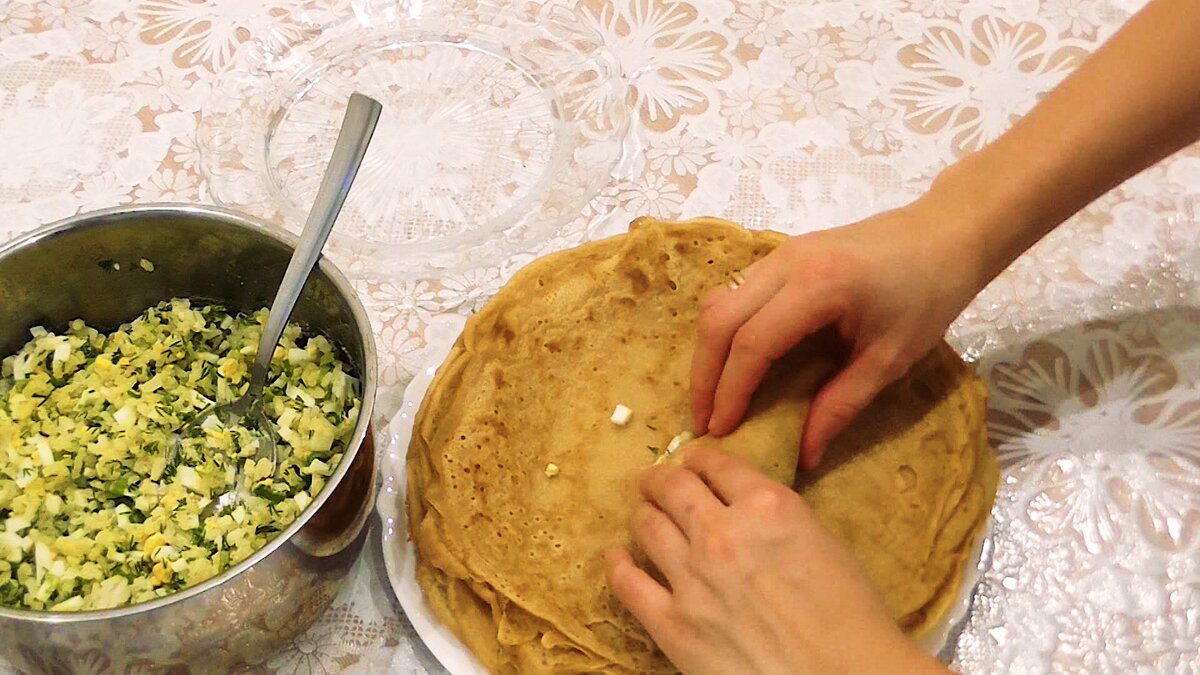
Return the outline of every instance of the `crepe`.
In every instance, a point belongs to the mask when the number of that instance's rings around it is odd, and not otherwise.
[[[615,545],[631,545],[628,518],[637,500],[635,477],[661,455],[672,438],[689,426],[688,383],[699,298],[771,251],[785,236],[707,218],[673,224],[642,217],[623,235],[544,257],[525,267],[471,320],[438,372],[421,406],[408,456],[408,516],[417,554],[417,579],[435,613],[493,673],[584,672],[676,673],[637,621],[615,601],[605,582],[602,551]],[[832,443],[818,472],[801,475],[796,485],[828,528],[857,554],[901,627],[915,638],[937,622],[957,594],[961,564],[987,518],[996,489],[997,469],[984,432],[985,387],[944,344],[877,399],[851,428]],[[802,421],[815,390],[838,366],[833,349],[818,335],[773,366],[738,431],[718,442],[724,449],[745,457],[778,481],[794,480]],[[629,423],[618,427],[609,417],[619,403],[634,411]]]

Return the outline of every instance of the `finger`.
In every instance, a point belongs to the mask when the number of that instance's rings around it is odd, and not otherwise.
[[[666,578],[673,588],[678,585],[679,576],[686,568],[686,558],[689,548],[686,537],[673,520],[655,506],[647,502],[643,502],[635,509],[632,521],[632,529],[634,540],[655,566]]]
[[[786,354],[803,339],[836,319],[838,314],[838,306],[828,294],[814,287],[802,287],[792,284],[781,290],[735,332],[713,399],[713,409],[708,428],[709,434],[723,436],[733,431],[742,419],[753,395],[773,362]]]
[[[690,539],[708,523],[723,505],[713,492],[695,473],[674,465],[659,465],[645,472],[640,482],[640,487],[643,497],[654,504],[676,524],[685,536]]]
[[[692,362],[690,388],[693,416],[693,430],[699,434],[705,434],[712,410],[713,398],[733,337],[740,326],[757,312],[783,285],[783,276],[769,267],[754,269],[753,275],[746,275],[744,283],[735,290],[723,288],[711,293],[703,299],[697,325],[697,340]]]
[[[854,359],[819,391],[811,404],[801,442],[801,464],[805,470],[815,469],[828,443],[849,425],[875,397],[886,386],[904,374],[909,365],[883,347],[866,351]]]
[[[770,480],[748,462],[716,447],[702,443],[697,443],[683,450],[682,466],[696,473],[716,494],[726,504],[732,504],[742,496],[749,494]]]
[[[608,584],[615,596],[654,637],[661,633],[666,623],[671,600],[670,592],[637,565],[629,551],[623,548],[617,548],[605,552]]]

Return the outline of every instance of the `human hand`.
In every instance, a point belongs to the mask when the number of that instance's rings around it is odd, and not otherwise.
[[[743,272],[744,280],[737,288],[721,288],[702,298],[691,376],[691,397],[694,432],[720,437],[734,431],[744,415],[751,397],[773,361],[783,356],[806,337],[826,327],[834,326],[849,351],[846,366],[821,388],[811,404],[802,437],[801,466],[814,469],[825,446],[888,384],[900,377],[941,340],[949,324],[989,279],[983,278],[966,242],[961,244],[941,226],[952,216],[942,205],[921,201],[855,224],[791,238]]]
[[[681,465],[657,465],[644,474],[639,485],[645,501],[635,509],[632,527],[635,541],[665,578],[666,588],[637,565],[628,549],[607,552],[609,583],[615,595],[640,621],[666,655],[685,674],[946,672],[943,668],[904,637],[852,554],[822,528],[800,495],[759,473],[747,462],[699,442],[685,449]]]
[[[1191,0],[1156,0],[1145,7],[1000,138],[943,170],[923,197],[912,205],[845,227],[795,238],[744,273],[747,281],[736,292],[719,291],[704,301],[691,386],[695,431],[726,435],[736,426],[768,364],[807,335],[826,325],[835,325],[850,348],[850,363],[814,400],[804,432],[802,460],[809,469],[817,463],[820,449],[885,386],[928,350],[970,299],[1019,255],[1077,211],[1129,177],[1200,138],[1200,52],[1190,48],[1200,27],[1200,16]]]

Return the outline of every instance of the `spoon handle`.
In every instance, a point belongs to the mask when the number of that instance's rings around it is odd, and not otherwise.
[[[354,179],[360,167],[383,107],[374,99],[355,92],[350,97],[340,132],[305,225],[270,310],[259,346],[250,384],[246,394],[247,400],[260,394],[266,379],[272,355],[298,299],[342,208]]]

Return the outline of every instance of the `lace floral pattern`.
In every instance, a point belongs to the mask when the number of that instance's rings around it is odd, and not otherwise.
[[[1200,387],[1183,363],[1200,342],[1200,312],[1190,307],[1141,312],[1073,326],[987,356],[979,364],[992,386],[991,432],[1006,475],[996,511],[996,556],[976,597],[976,607],[958,643],[957,664],[965,670],[1007,672],[1055,669],[1083,672],[1194,672],[1200,665],[1197,649],[1197,535],[1200,529]]]
[[[1145,0],[681,0],[550,0],[547,5],[569,5],[605,41],[630,79],[631,151],[610,185],[565,228],[505,261],[414,282],[362,275],[354,282],[374,322],[380,357],[379,428],[396,412],[402,388],[426,359],[426,329],[440,313],[470,314],[532,257],[621,231],[633,216],[723,215],[752,226],[802,233],[856,220],[918,196],[941,167],[996,137],[1142,5]],[[1022,256],[977,298],[951,329],[951,341],[979,366],[991,389],[991,435],[1005,471],[994,521],[994,554],[950,656],[963,672],[1200,672],[1200,309],[1200,153],[1193,148],[1117,188]],[[197,116],[224,72],[250,57],[253,44],[280,50],[383,0],[205,0],[14,0],[0,3],[0,187],[0,241],[78,211],[128,202],[208,199],[196,136]],[[363,556],[342,595],[313,628],[249,672],[286,675],[440,671],[390,596],[377,543]],[[107,675],[163,672],[153,663],[112,663],[103,654],[84,654],[71,671]],[[493,81],[480,83],[480,98],[495,106],[512,105],[517,88]],[[511,0],[455,1],[463,13]],[[429,196],[426,211],[453,208]],[[511,2],[536,14],[538,3]]]

